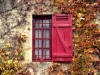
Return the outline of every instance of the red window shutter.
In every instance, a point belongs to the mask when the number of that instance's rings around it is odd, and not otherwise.
[[[67,14],[56,14],[58,15],[53,15],[52,18],[52,60],[55,61],[71,61],[72,59],[73,52],[72,41],[72,15],[71,14],[65,15]]]

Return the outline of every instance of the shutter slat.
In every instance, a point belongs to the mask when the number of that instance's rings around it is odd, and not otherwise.
[[[53,24],[53,27],[73,27],[69,24],[65,24],[61,23],[63,24]]]
[[[53,53],[53,57],[72,57],[72,54],[60,53]]]

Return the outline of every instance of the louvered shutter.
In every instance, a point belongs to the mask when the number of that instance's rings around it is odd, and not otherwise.
[[[72,59],[73,54],[72,39],[72,15],[71,14],[65,15],[67,14],[56,14],[58,15],[53,15],[52,18],[52,60],[55,61],[71,61]]]

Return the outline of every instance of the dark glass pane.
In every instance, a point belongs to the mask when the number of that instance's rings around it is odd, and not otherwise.
[[[39,28],[42,28],[42,20],[39,20]]]
[[[35,49],[35,58],[38,58],[38,49]]]
[[[42,49],[39,49],[39,58],[42,58]]]
[[[42,24],[39,24],[39,28],[42,28]]]
[[[35,27],[38,28],[38,24],[37,23]]]
[[[46,28],[50,28],[49,27],[50,24],[46,24],[46,26],[45,24]]]
[[[46,23],[49,23],[49,20],[46,20]]]
[[[35,48],[38,47],[38,40],[35,40]]]
[[[51,41],[47,40],[44,40],[43,43],[43,47],[48,48],[50,47],[49,42]]]
[[[42,40],[39,40],[39,47],[42,47]]]
[[[43,34],[43,38],[50,38],[50,35],[49,30],[44,30]]]
[[[39,30],[39,38],[42,38],[42,30]]]
[[[38,30],[35,30],[35,38],[38,38]]]
[[[49,48],[49,40],[46,40],[46,48]]]
[[[45,32],[46,38],[49,38],[50,37],[49,32],[49,30],[46,30],[46,34]]]
[[[51,24],[51,20],[50,18],[50,22]]]
[[[46,58],[49,59],[50,57],[50,50],[48,49],[46,49],[45,53],[46,51]]]
[[[43,24],[43,28],[45,28],[45,24]]]
[[[38,20],[36,18],[35,23],[38,23]]]
[[[40,21],[38,22],[42,24],[42,20],[38,20]]]
[[[45,23],[45,20],[43,20],[43,23]]]

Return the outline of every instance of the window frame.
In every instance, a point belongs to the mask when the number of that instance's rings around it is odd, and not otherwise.
[[[52,44],[52,15],[33,15],[33,18],[32,18],[33,20],[32,20],[32,60],[33,62],[40,62],[40,61],[45,61],[45,62],[47,61],[48,62],[48,61],[52,61],[52,45],[51,44]],[[35,28],[35,21],[34,21],[35,19],[38,19],[41,20],[42,19],[42,20],[48,20],[48,19],[51,19],[51,23],[50,23],[50,21],[49,21],[49,26],[51,24],[51,27],[50,28],[37,28],[38,31],[43,29],[43,30],[49,30],[49,32],[50,34],[49,35],[50,37],[49,38],[43,38],[43,32],[42,32],[42,38],[37,38],[39,40],[39,39],[42,39],[42,46],[43,46],[43,40],[46,40],[47,39],[49,40],[49,43],[50,45],[49,45],[50,47],[49,47],[50,52],[49,53],[50,54],[50,57],[51,59],[46,59],[46,55],[43,54],[43,52],[46,50],[43,50],[43,49],[47,49],[47,48],[43,48],[43,47],[40,48],[44,51],[42,51],[42,56],[44,56],[45,57],[45,59],[44,58],[43,59],[34,59],[35,56],[35,50],[36,48],[35,48],[35,40],[37,39],[35,38],[35,30],[37,29]],[[39,52],[38,52],[38,56],[39,56]],[[46,23],[44,23],[46,25]],[[37,49],[39,49],[39,47]],[[43,23],[42,24],[43,24]],[[38,42],[39,43],[39,42]],[[39,45],[38,46],[39,46]],[[39,50],[38,50],[39,51]]]

